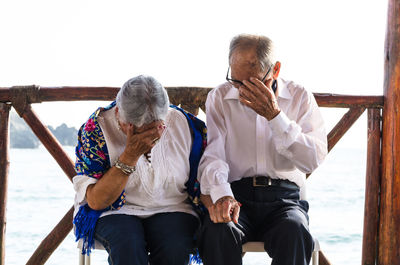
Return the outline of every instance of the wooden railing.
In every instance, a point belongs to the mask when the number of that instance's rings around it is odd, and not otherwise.
[[[368,129],[365,201],[362,258],[362,264],[367,265],[379,264],[384,265],[400,264],[400,128],[400,0],[388,0],[388,16],[384,57],[385,67],[383,96],[354,96],[323,94],[314,94],[320,107],[345,107],[350,109],[331,131],[328,136],[330,151],[339,140],[364,111],[368,108]],[[112,100],[119,88],[98,87],[94,88],[80,87],[45,87],[29,86],[24,87],[0,88],[0,244],[0,265],[4,265],[5,247],[5,223],[9,161],[9,113],[11,105],[27,123],[53,156],[70,179],[75,175],[73,164],[55,138],[41,122],[31,107],[31,103],[36,103],[48,101],[99,100]],[[30,259],[27,264],[43,264],[67,235],[72,228],[72,207],[59,223],[42,242]],[[184,108],[196,115],[197,107],[204,107],[205,97],[209,90],[208,88],[186,88],[168,88],[171,100],[174,104],[181,103]],[[325,258],[320,264],[330,264]]]
[[[5,209],[6,205],[9,157],[8,134],[9,112],[11,105],[31,128],[71,181],[75,173],[73,163],[56,139],[42,122],[33,110],[30,104],[35,103],[55,101],[104,100],[114,100],[119,88],[113,87],[56,87],[22,86],[7,88],[0,88],[0,146],[1,150],[0,163],[0,199],[2,203],[0,209],[0,225],[2,233],[0,234],[1,254],[0,265],[4,264],[4,253]],[[382,96],[359,96],[324,94],[314,93],[319,107],[349,108],[348,112],[344,114],[328,135],[328,148],[329,152],[367,108],[368,110],[368,132],[367,153],[368,151],[365,198],[363,248],[363,264],[372,264],[377,258],[377,250],[379,218],[379,205],[381,144],[381,112],[384,100]],[[40,244],[27,263],[33,265],[44,264],[50,256],[72,229],[72,220],[73,208],[71,208],[56,226]],[[170,100],[173,104],[179,104],[188,111],[197,114],[199,106],[204,110],[205,99],[211,88],[191,87],[167,87]],[[324,255],[320,252],[320,265],[330,264]]]

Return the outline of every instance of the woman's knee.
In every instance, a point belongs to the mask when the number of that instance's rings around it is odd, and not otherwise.
[[[161,265],[162,264],[174,265],[177,264],[187,264],[189,260],[189,255],[193,252],[194,246],[193,242],[193,238],[188,239],[186,238],[178,240],[176,238],[170,240],[166,239],[150,249],[150,258],[151,264]]]
[[[142,225],[140,221],[133,216],[119,215],[113,215],[100,218],[96,227],[95,236],[96,240],[103,244],[104,248],[109,252],[110,256],[123,255],[126,253],[141,255],[146,252],[146,244]]]

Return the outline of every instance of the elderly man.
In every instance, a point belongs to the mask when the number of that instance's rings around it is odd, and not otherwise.
[[[278,79],[281,63],[274,60],[273,43],[266,36],[240,35],[233,38],[230,45],[227,82],[214,89],[209,93],[206,104],[208,133],[208,145],[200,163],[199,172],[203,202],[209,212],[204,221],[199,242],[199,250],[205,265],[241,264],[242,244],[249,241],[262,241],[266,251],[272,259],[272,264],[287,265],[309,264],[313,248],[313,240],[308,227],[308,202],[300,199],[300,190],[305,184],[305,173],[312,173],[327,155],[327,139],[322,118],[313,95],[302,87],[290,81]]]

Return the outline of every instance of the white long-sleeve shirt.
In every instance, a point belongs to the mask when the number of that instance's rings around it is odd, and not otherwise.
[[[139,159],[136,166],[136,171],[131,174],[125,187],[126,197],[126,204],[119,210],[110,210],[102,213],[101,217],[113,214],[122,214],[133,215],[145,218],[157,213],[170,212],[184,212],[197,216],[189,201],[185,185],[189,177],[190,166],[189,163],[189,155],[191,150],[192,138],[186,118],[182,113],[177,110],[170,108],[165,121],[166,127],[159,141],[151,150],[151,165],[146,159],[143,154]],[[118,130],[118,126],[114,112],[114,108],[100,113],[98,119],[99,124],[105,137],[110,159],[110,164],[114,165],[116,160],[124,150],[126,142],[126,136],[122,131]],[[86,203],[86,191],[88,186],[97,182],[99,180],[83,175],[78,175],[73,178],[74,188],[76,192],[75,201],[75,209],[74,216],[78,211],[80,206]]]
[[[227,82],[213,89],[208,95],[206,103],[206,115],[208,131],[208,144],[200,162],[198,174],[203,194],[210,195],[214,203],[223,196],[234,196],[229,184],[244,177],[259,175],[269,176],[276,179],[286,179],[295,183],[302,189],[305,182],[305,173],[311,173],[323,160],[327,153],[327,138],[322,117],[313,95],[302,87],[290,81],[278,79],[278,104],[281,110],[280,114],[270,121],[259,115],[253,110],[239,102],[239,93],[237,89]]]

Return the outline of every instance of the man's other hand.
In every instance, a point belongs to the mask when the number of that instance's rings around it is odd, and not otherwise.
[[[233,197],[229,196],[225,196],[217,200],[215,204],[212,201],[210,196],[201,194],[201,199],[203,203],[207,208],[211,219],[214,223],[227,223],[231,221],[237,224],[239,216],[240,210],[240,203],[236,201]]]

